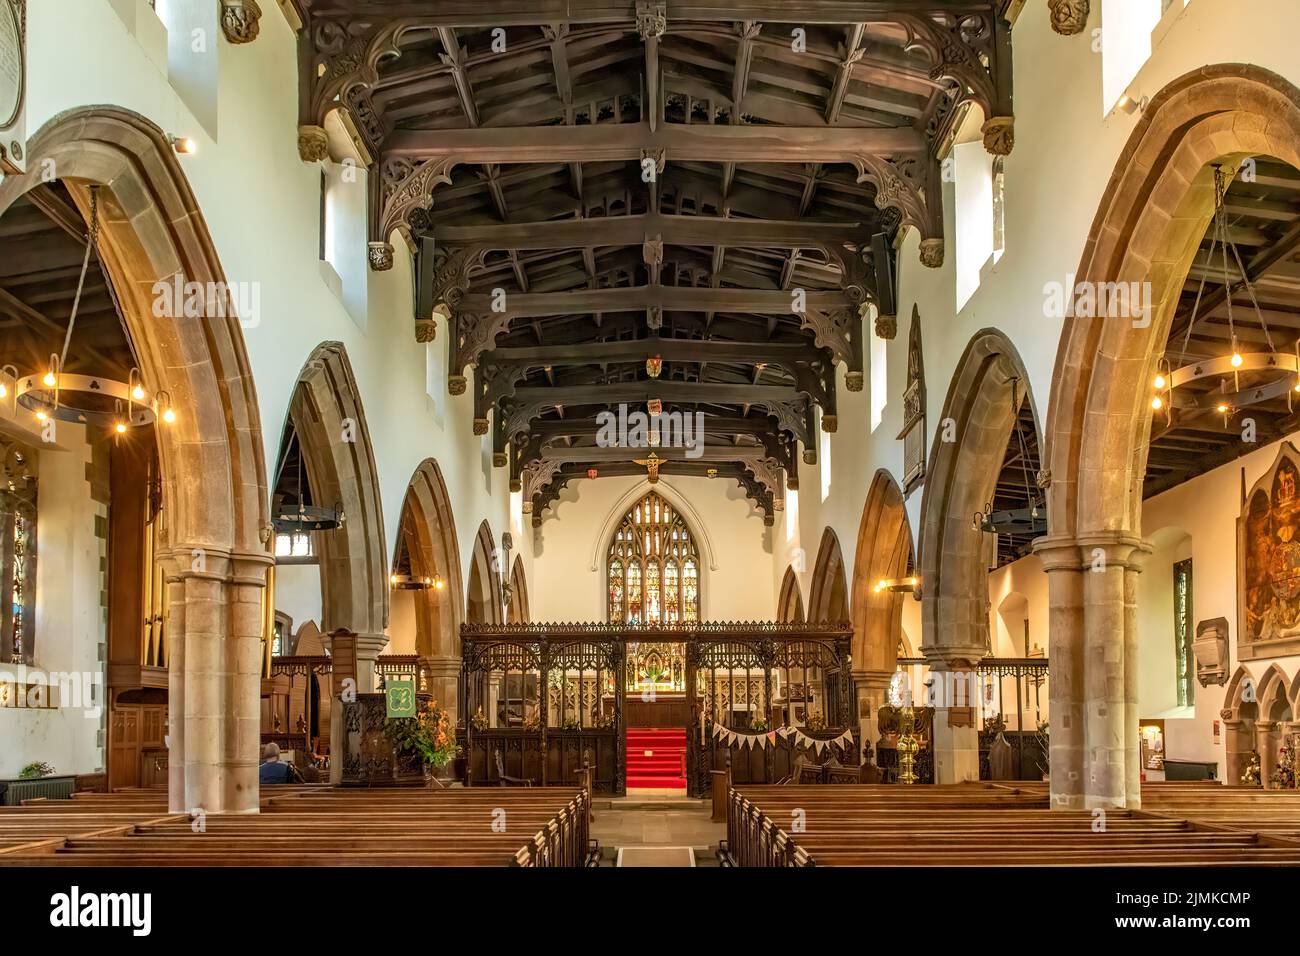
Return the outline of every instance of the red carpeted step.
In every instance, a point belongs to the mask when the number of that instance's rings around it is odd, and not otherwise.
[[[682,776],[683,758],[686,751],[686,733],[684,728],[629,728],[627,732],[627,784],[628,788],[669,789],[682,790],[686,788],[686,778]]]

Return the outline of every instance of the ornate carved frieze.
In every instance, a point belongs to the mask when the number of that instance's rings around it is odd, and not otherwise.
[[[421,161],[400,157],[385,157],[380,164],[378,193],[379,197],[377,216],[372,209],[373,223],[371,241],[377,243],[387,243],[392,232],[397,231],[410,241],[413,235],[428,226],[427,214],[433,203],[433,189],[439,184],[451,184],[450,173],[457,161],[448,158]]]
[[[940,181],[937,163],[934,157],[908,153],[896,156],[861,153],[854,156],[853,161],[858,170],[858,182],[869,182],[876,187],[875,205],[880,209],[893,208],[899,212],[901,223],[917,228],[922,240],[922,263],[933,268],[942,263],[942,211],[938,200]],[[928,262],[925,252],[928,243],[932,249],[937,242],[939,251],[938,263],[933,263],[933,252]]]
[[[666,4],[662,2],[653,2],[653,0],[638,0],[636,7],[636,25],[638,36],[642,41],[663,36],[667,30]]]
[[[1081,32],[1086,28],[1090,10],[1090,0],[1048,0],[1050,11],[1050,19],[1053,30],[1059,34],[1066,36],[1072,36]]]
[[[483,352],[492,348],[497,336],[508,329],[510,322],[510,315],[502,313],[467,313],[457,312],[452,318],[456,336],[451,373],[460,376],[466,367],[476,365]]]
[[[260,30],[260,20],[262,12],[256,0],[221,0],[221,26],[227,40],[233,44],[241,44],[251,42],[258,37]]]
[[[947,134],[958,116],[961,103],[972,101],[978,104],[986,117],[996,120],[997,136],[985,135],[985,147],[998,154],[1009,152],[1013,141],[1010,132],[1013,119],[1010,32],[1010,25],[991,6],[984,11],[953,13],[937,16],[914,14],[900,14],[899,21],[909,33],[909,46],[925,49],[932,58],[931,80],[945,81],[946,90],[937,111],[943,114],[938,123],[926,124],[933,145]]]

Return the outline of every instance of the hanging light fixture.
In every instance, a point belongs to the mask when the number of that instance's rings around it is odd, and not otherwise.
[[[305,499],[302,472],[302,462],[303,454],[301,444],[295,433],[295,441],[298,447],[297,462],[297,505],[286,505],[283,501],[272,519],[273,529],[280,534],[303,535],[311,531],[332,530],[339,528],[344,523],[345,517],[341,504],[337,503],[332,507],[305,504]],[[281,463],[281,475],[284,469]]]
[[[83,260],[62,349],[59,353],[52,353],[45,370],[22,375],[11,364],[0,369],[0,398],[12,395],[16,406],[30,411],[39,423],[54,420],[73,422],[122,434],[133,428],[151,424],[161,417],[165,424],[175,424],[177,415],[166,392],[150,394],[137,367],[132,367],[126,383],[103,375],[85,375],[64,371],[87,275],[91,253],[96,247],[99,231],[98,208],[98,187],[90,187],[90,219]]]
[[[911,593],[916,591],[920,583],[919,577],[913,575],[901,578],[882,578],[875,585],[873,589],[876,593],[888,592],[903,593]]]
[[[421,578],[406,574],[393,573],[390,577],[390,584],[394,589],[403,590],[424,590],[437,586],[440,590],[442,586],[440,581],[436,586],[432,578],[426,577]]]
[[[1215,200],[1210,247],[1183,341],[1182,354],[1186,355],[1193,329],[1198,317],[1206,280],[1214,263],[1216,247],[1220,252],[1227,323],[1230,340],[1227,354],[1175,367],[1165,355],[1158,359],[1151,403],[1152,411],[1165,413],[1166,420],[1172,422],[1175,411],[1212,413],[1222,416],[1226,425],[1234,412],[1242,408],[1285,396],[1290,410],[1293,392],[1300,391],[1300,340],[1292,351],[1282,351],[1275,348],[1271,332],[1259,306],[1253,284],[1235,243],[1229,235],[1226,208],[1227,175],[1221,165],[1214,168]],[[1267,347],[1267,351],[1244,351],[1233,310],[1234,293],[1243,288],[1248,295]],[[1183,388],[1201,379],[1219,379],[1219,388],[1200,393]]]
[[[1009,535],[1038,535],[1047,532],[1047,522],[1042,503],[1032,490],[1035,486],[1030,475],[1028,442],[1024,434],[1019,413],[1021,401],[1018,391],[1018,379],[1012,378],[1011,385],[1013,432],[1017,439],[1024,478],[1026,505],[1021,508],[994,511],[991,501],[983,512],[978,512],[974,515],[973,524],[976,530],[989,533]]]

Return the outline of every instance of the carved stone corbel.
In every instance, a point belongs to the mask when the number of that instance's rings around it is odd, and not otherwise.
[[[227,40],[233,44],[240,44],[252,42],[258,37],[260,30],[260,20],[262,12],[256,0],[221,0],[221,26]]]
[[[864,387],[864,373],[860,371],[851,371],[846,373],[846,377],[845,384],[848,391],[853,392],[861,392]]]
[[[386,271],[392,268],[393,264],[394,250],[393,246],[386,242],[369,242],[368,247],[368,259],[371,269],[375,271]]]
[[[304,162],[320,162],[329,159],[329,148],[328,135],[323,127],[310,125],[299,126],[298,137],[298,149],[300,157]]]
[[[1048,0],[1050,11],[1050,19],[1053,30],[1059,34],[1066,36],[1076,35],[1086,29],[1090,8],[1090,0]]]
[[[981,129],[984,147],[990,154],[1003,156],[1011,154],[1014,144],[1014,116],[990,117],[983,125]]]
[[[666,3],[649,0],[639,0],[636,4],[636,26],[639,38],[643,41],[663,36],[667,31]]]
[[[874,323],[874,329],[877,337],[886,340],[891,340],[895,338],[897,333],[897,315],[888,315],[880,314],[876,316]]]
[[[944,242],[942,238],[924,239],[920,242],[919,253],[919,258],[923,266],[931,268],[938,268],[942,266],[944,261]]]

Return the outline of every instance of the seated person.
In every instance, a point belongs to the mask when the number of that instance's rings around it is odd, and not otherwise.
[[[263,753],[263,761],[259,769],[259,784],[263,785],[295,783],[301,780],[292,765],[280,762],[280,748],[274,741],[265,745]]]

